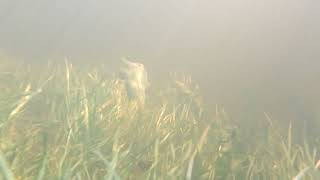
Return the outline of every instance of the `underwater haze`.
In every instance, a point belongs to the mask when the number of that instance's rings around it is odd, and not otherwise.
[[[0,180],[25,180],[29,179],[46,180],[98,180],[102,179],[115,180],[239,180],[301,179],[320,180],[320,20],[320,0],[314,0],[28,0],[0,0]]]
[[[62,60],[66,57],[72,62],[86,64],[104,64],[110,67],[115,67],[120,58],[128,56],[141,62],[145,65],[151,77],[167,77],[168,72],[181,72],[191,75],[195,82],[199,83],[207,102],[212,106],[217,104],[225,107],[227,112],[243,118],[263,116],[263,112],[267,112],[277,119],[304,121],[308,119],[316,119],[319,107],[320,47],[320,2],[315,0],[245,0],[241,1],[231,0],[164,0],[160,1],[152,0],[108,0],[104,1],[92,0],[36,0],[32,1],[10,0],[0,0],[0,49],[2,53],[33,63],[40,63],[49,60]]]

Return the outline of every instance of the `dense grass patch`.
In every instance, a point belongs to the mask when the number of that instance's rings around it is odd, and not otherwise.
[[[50,65],[40,68],[24,65],[11,65],[2,62],[0,77],[0,179],[61,179],[82,179],[86,180],[95,179],[161,179],[165,180],[172,179],[254,179],[291,179],[304,169],[310,167],[304,177],[308,179],[320,179],[319,173],[313,167],[318,157],[317,144],[296,144],[292,137],[293,132],[290,124],[285,128],[280,128],[267,114],[264,120],[251,121],[248,123],[230,119],[224,109],[218,107],[209,107],[205,106],[198,87],[190,78],[174,76],[163,85],[158,85],[148,92],[145,108],[138,107],[134,101],[129,101],[126,95],[123,84],[114,76],[107,76],[102,71],[93,69],[87,70],[77,69],[68,63],[64,65]]]

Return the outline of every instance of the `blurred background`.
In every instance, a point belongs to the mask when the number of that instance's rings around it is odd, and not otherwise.
[[[0,52],[10,57],[33,63],[41,63],[49,60],[60,61],[66,57],[74,63],[96,65],[105,64],[108,71],[116,70],[121,57],[126,56],[136,59],[145,64],[152,79],[166,80],[169,72],[183,72],[191,75],[200,86],[208,104],[214,107],[216,103],[224,107],[231,116],[244,118],[263,117],[263,112],[267,112],[275,119],[291,120],[301,122],[317,120],[319,111],[320,73],[320,1],[316,0],[193,0],[75,0],[35,0],[31,1],[15,0],[0,0]]]

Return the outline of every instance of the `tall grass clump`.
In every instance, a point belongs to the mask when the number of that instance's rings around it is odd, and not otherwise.
[[[301,146],[293,142],[291,125],[288,129],[276,127],[276,122],[267,116],[263,122],[267,124],[262,132],[259,128],[254,132],[257,138],[250,138],[246,135],[247,127],[241,126],[239,121],[230,118],[222,107],[208,107],[201,96],[199,88],[190,77],[175,75],[160,88],[151,90],[147,93],[146,104],[142,109],[134,100],[129,100],[121,80],[114,76],[106,76],[102,70],[96,69],[84,70],[67,62],[63,64],[50,64],[45,68],[37,68],[26,65],[13,65],[1,64],[2,73],[0,79],[0,179],[60,179],[106,179],[110,180],[131,179],[190,179],[291,179],[298,175],[306,168],[312,169],[302,175],[308,179],[317,179],[320,175],[313,167],[318,157],[317,146],[310,146],[307,142]],[[259,124],[251,124],[253,128]]]

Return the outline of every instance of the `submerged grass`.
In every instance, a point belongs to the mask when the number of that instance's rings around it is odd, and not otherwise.
[[[263,122],[268,122],[264,129],[257,129],[248,136],[246,131],[258,126],[263,121],[258,121],[254,124],[239,125],[239,121],[230,119],[222,108],[211,108],[204,105],[196,85],[189,78],[174,76],[164,88],[150,91],[148,95],[146,105],[143,109],[138,107],[136,103],[128,100],[125,93],[123,84],[117,78],[104,76],[100,70],[83,70],[77,69],[67,62],[64,66],[56,65],[51,65],[44,69],[26,68],[22,70],[17,66],[4,67],[5,63],[1,64],[0,85],[1,90],[0,99],[0,179],[36,179],[41,180],[60,179],[89,180],[97,179],[118,180],[145,179],[215,179],[219,180],[230,179],[290,179],[302,177],[308,179],[319,179],[319,172],[313,168],[319,156],[317,151],[318,145],[300,144],[294,143],[291,125],[287,129],[278,127],[267,115]]]

